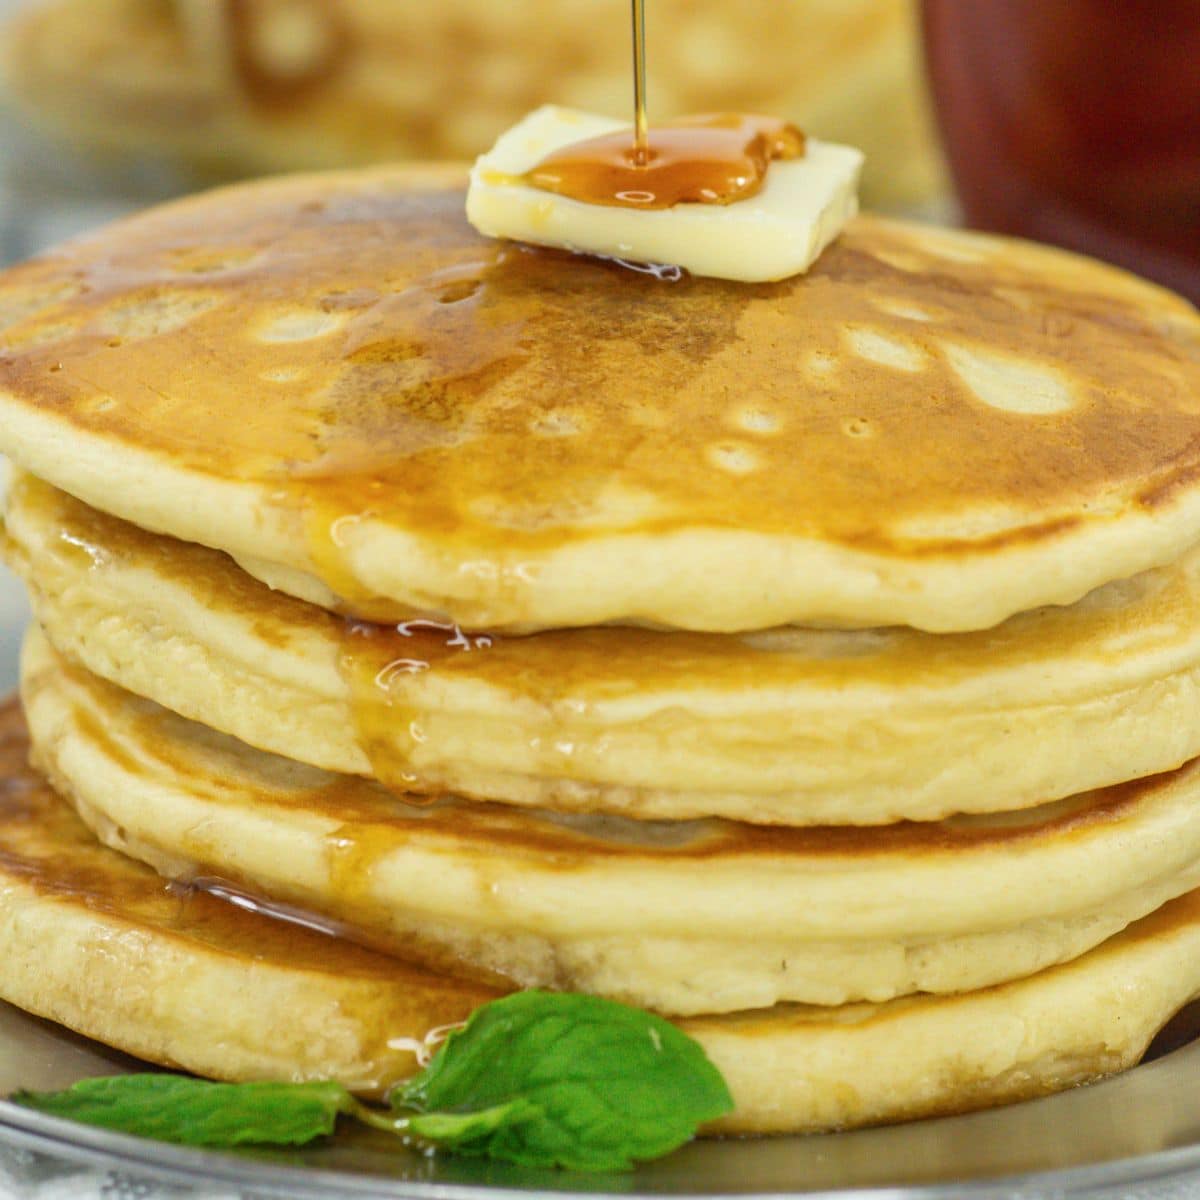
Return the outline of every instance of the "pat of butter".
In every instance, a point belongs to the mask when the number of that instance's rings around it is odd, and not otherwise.
[[[519,178],[560,147],[628,127],[626,123],[566,108],[546,106],[536,110],[503,135],[473,166],[467,200],[467,216],[474,228],[487,235],[638,262],[677,265],[694,274],[747,282],[772,281],[805,272],[858,209],[857,188],[864,156],[857,149],[808,139],[804,157],[771,163],[759,194],[727,205],[683,203],[668,209],[647,211],[586,203],[530,186]]]

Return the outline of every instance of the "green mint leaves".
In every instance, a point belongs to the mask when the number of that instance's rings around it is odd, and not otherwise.
[[[583,1170],[619,1170],[669,1152],[693,1137],[697,1126],[730,1111],[734,1105],[724,1082],[699,1045],[667,1021],[641,1010],[590,996],[529,991],[517,993],[476,1010],[464,1028],[452,1034],[428,1067],[393,1094],[393,1104],[414,1107],[424,1113],[476,1113],[522,1099],[537,1112],[524,1111],[490,1129],[466,1130],[447,1143],[459,1152],[485,1155],[527,1165],[568,1167]],[[410,1128],[422,1133],[424,1117],[414,1117]]]
[[[628,1006],[588,996],[527,991],[484,1005],[443,1044],[429,1066],[393,1092],[391,1113],[361,1105],[339,1083],[221,1084],[172,1075],[129,1075],[87,1080],[59,1093],[16,1093],[12,1101],[47,1113],[142,1136],[197,1146],[231,1146],[248,1143],[295,1145],[332,1133],[339,1114],[453,1152],[494,1158],[529,1166],[612,1172],[667,1153],[689,1140],[699,1125],[733,1110],[726,1084],[699,1045],[664,1019]]]
[[[219,1084],[189,1077],[164,1074],[134,1074],[87,1079],[63,1091],[46,1093],[19,1092],[12,1096],[12,1102],[53,1115],[144,1137],[195,1146],[235,1146],[241,1144],[300,1145],[332,1132],[339,1114],[350,1112],[356,1103],[340,1084],[328,1082]]]

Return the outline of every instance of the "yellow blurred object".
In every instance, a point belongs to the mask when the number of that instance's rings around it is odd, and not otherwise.
[[[444,0],[428,5],[396,0],[54,0],[33,6],[6,31],[5,55],[9,88],[42,127],[84,149],[140,158],[165,158],[202,175],[233,175],[408,158],[468,158],[480,153],[523,114],[547,101],[623,116],[631,107],[627,0]],[[727,109],[777,113],[800,123],[816,137],[856,144],[868,153],[863,196],[869,206],[921,204],[942,191],[942,178],[920,72],[915,15],[910,0],[654,0],[649,7],[651,119],[695,111]]]

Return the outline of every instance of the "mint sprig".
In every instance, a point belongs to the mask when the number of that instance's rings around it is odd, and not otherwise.
[[[358,1102],[337,1082],[223,1084],[172,1074],[132,1074],[86,1079],[63,1091],[40,1093],[19,1091],[10,1098],[17,1104],[52,1115],[135,1135],[188,1145],[232,1147],[243,1144],[301,1145],[333,1131],[339,1114],[350,1113]]]
[[[394,1092],[393,1104],[426,1112],[481,1112],[522,1099],[537,1110],[483,1132],[465,1131],[451,1142],[455,1150],[535,1166],[555,1165],[584,1170],[620,1170],[667,1153],[692,1138],[698,1125],[729,1112],[734,1105],[723,1079],[697,1043],[665,1020],[644,1011],[591,996],[528,991],[516,993],[478,1009],[462,1029],[453,1033],[427,1068]],[[413,1131],[426,1128],[420,1116],[410,1120]]]
[[[393,1091],[390,1112],[362,1105],[337,1082],[221,1084],[168,1074],[126,1075],[86,1080],[62,1092],[14,1094],[13,1101],[30,1108],[132,1134],[194,1146],[299,1145],[331,1133],[340,1115],[448,1151],[543,1167],[558,1166],[587,1171],[616,1171],[667,1153],[690,1139],[699,1125],[731,1111],[733,1103],[723,1079],[698,1044],[664,1019],[628,1006],[588,996],[530,991],[515,994],[477,1009],[463,1028],[451,1034],[425,1069]]]

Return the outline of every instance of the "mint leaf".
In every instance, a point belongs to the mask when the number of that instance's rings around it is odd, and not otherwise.
[[[339,1114],[351,1112],[356,1104],[345,1088],[335,1082],[222,1084],[170,1074],[135,1074],[87,1079],[63,1091],[43,1093],[20,1091],[11,1097],[13,1102],[45,1113],[140,1136],[194,1146],[233,1146],[245,1143],[299,1145],[332,1132]]]
[[[417,1114],[406,1119],[407,1132],[446,1149],[453,1149],[467,1152],[485,1143],[499,1129],[506,1126],[512,1127],[542,1116],[542,1109],[523,1098],[491,1108],[466,1114],[438,1113]]]
[[[488,1122],[448,1142],[457,1152],[482,1155],[531,1166],[560,1166],[584,1170],[624,1170],[638,1161],[664,1155],[690,1139],[700,1124],[729,1112],[734,1105],[724,1081],[698,1044],[662,1018],[635,1008],[590,996],[524,991],[476,1009],[464,1028],[450,1035],[428,1067],[393,1093],[392,1104],[426,1113],[488,1116]],[[416,1134],[423,1117],[413,1117],[408,1126]],[[438,1143],[435,1132],[421,1134]],[[507,1107],[524,1100],[529,1107]]]

